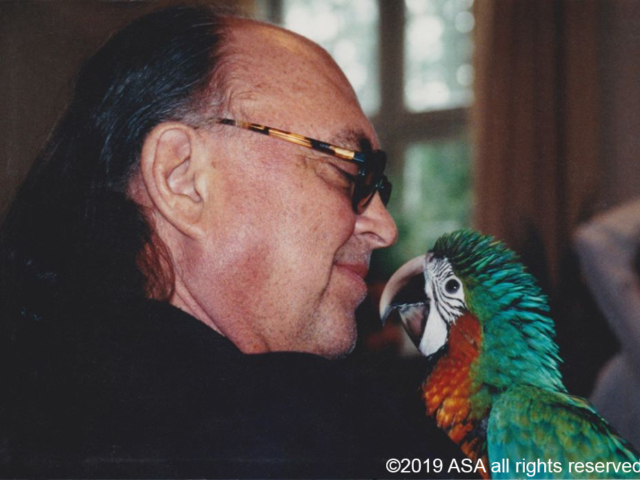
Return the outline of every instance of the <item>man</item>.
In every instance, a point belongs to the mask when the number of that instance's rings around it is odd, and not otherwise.
[[[197,8],[174,8],[145,16],[114,36],[86,63],[78,77],[74,99],[9,210],[0,231],[3,384],[10,386],[2,407],[2,473],[12,476],[86,476],[329,477],[386,475],[385,460],[392,457],[448,459],[457,454],[447,439],[418,413],[412,418],[398,394],[331,359],[347,355],[356,340],[354,310],[366,294],[364,281],[371,251],[394,243],[397,230],[384,205],[390,191],[376,137],[346,79],[328,55],[315,44],[282,29]]]
[[[349,352],[355,340],[354,310],[367,293],[364,282],[372,249],[388,246],[396,239],[396,226],[376,193],[365,210],[355,213],[352,206],[353,179],[359,174],[357,164],[278,139],[214,123],[197,129],[177,123],[160,124],[150,132],[143,147],[140,175],[133,181],[136,202],[148,206],[160,237],[171,253],[177,273],[172,303],[230,339],[246,354],[273,351],[302,351],[335,358]],[[232,100],[223,111],[214,115],[276,127],[358,151],[363,144],[377,148],[376,136],[344,75],[325,51],[303,38],[275,27],[244,20],[233,20],[228,28],[225,55],[233,68],[225,86]]]

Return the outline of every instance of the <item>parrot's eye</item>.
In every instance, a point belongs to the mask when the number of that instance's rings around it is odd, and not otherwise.
[[[451,294],[455,294],[460,288],[460,284],[457,280],[453,279],[451,279],[446,282],[445,287],[447,293]]]

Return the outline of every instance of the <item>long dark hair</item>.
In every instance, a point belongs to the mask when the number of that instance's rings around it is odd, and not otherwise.
[[[127,192],[131,177],[136,173],[140,150],[145,137],[153,127],[164,121],[175,120],[197,123],[224,106],[223,56],[224,16],[207,7],[176,7],[158,11],[139,19],[116,34],[85,63],[78,76],[73,99],[13,201],[0,228],[0,301],[5,338],[16,336],[16,322],[48,320],[67,315],[79,304],[112,307],[148,296],[165,299],[170,295],[173,282],[169,260],[140,207],[129,198]]]
[[[145,137],[157,125],[165,121],[181,121],[198,127],[227,108],[224,75],[226,17],[207,7],[175,7],[146,15],[114,35],[82,68],[77,79],[75,95],[10,206],[0,228],[0,386],[0,470],[22,472],[19,465],[32,463],[23,454],[37,448],[33,442],[41,442],[46,450],[64,446],[59,440],[51,441],[42,432],[66,431],[64,425],[69,417],[54,412],[73,411],[78,425],[91,425],[78,417],[83,400],[93,389],[82,385],[112,385],[107,369],[90,367],[117,356],[117,352],[148,305],[148,297],[167,301],[174,287],[171,261],[142,208],[128,196],[131,180],[137,172],[139,156]]]
[[[167,301],[173,287],[171,263],[144,211],[128,195],[132,176],[137,174],[140,151],[147,133],[163,121],[182,121],[197,127],[226,108],[224,34],[228,18],[207,7],[175,7],[148,14],[117,33],[84,64],[77,79],[74,97],[10,206],[0,227],[0,384],[4,386],[0,401],[0,469],[17,457],[24,434],[38,438],[44,430],[56,431],[56,416],[33,412],[60,411],[69,407],[75,386],[84,382],[83,369],[117,350],[118,344],[112,333],[121,331],[149,297]],[[99,384],[108,377],[91,379]],[[103,370],[91,370],[91,378]]]

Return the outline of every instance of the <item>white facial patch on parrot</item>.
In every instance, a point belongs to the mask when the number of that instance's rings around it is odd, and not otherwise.
[[[427,356],[427,357],[432,355],[445,345],[448,335],[448,328],[445,322],[439,315],[435,309],[431,309],[429,313],[424,331],[423,336],[420,342],[419,349],[423,355]]]
[[[425,293],[428,299],[430,308],[423,336],[420,342],[419,349],[426,356],[432,355],[442,348],[447,342],[449,328],[466,308],[464,291],[462,282],[456,277],[450,264],[447,259],[439,259],[429,256],[426,261],[425,276]]]

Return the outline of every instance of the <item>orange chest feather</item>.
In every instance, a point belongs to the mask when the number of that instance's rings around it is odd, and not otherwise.
[[[482,334],[480,325],[477,319],[471,314],[466,314],[456,320],[449,331],[448,349],[445,355],[441,357],[422,387],[423,395],[429,416],[434,416],[439,427],[446,431],[451,439],[458,444],[466,455],[475,460],[484,457],[484,439],[476,438],[474,431],[481,418],[472,418],[469,398],[474,393],[469,373],[471,366],[478,356],[482,340]]]
[[[438,423],[444,428],[460,417],[467,417],[469,410],[468,400],[471,393],[471,380],[469,374],[470,367],[478,355],[481,342],[481,332],[479,323],[475,317],[470,314],[465,314],[457,320],[450,330],[447,353],[441,357],[423,386],[423,391],[429,415],[433,415],[438,410]]]

